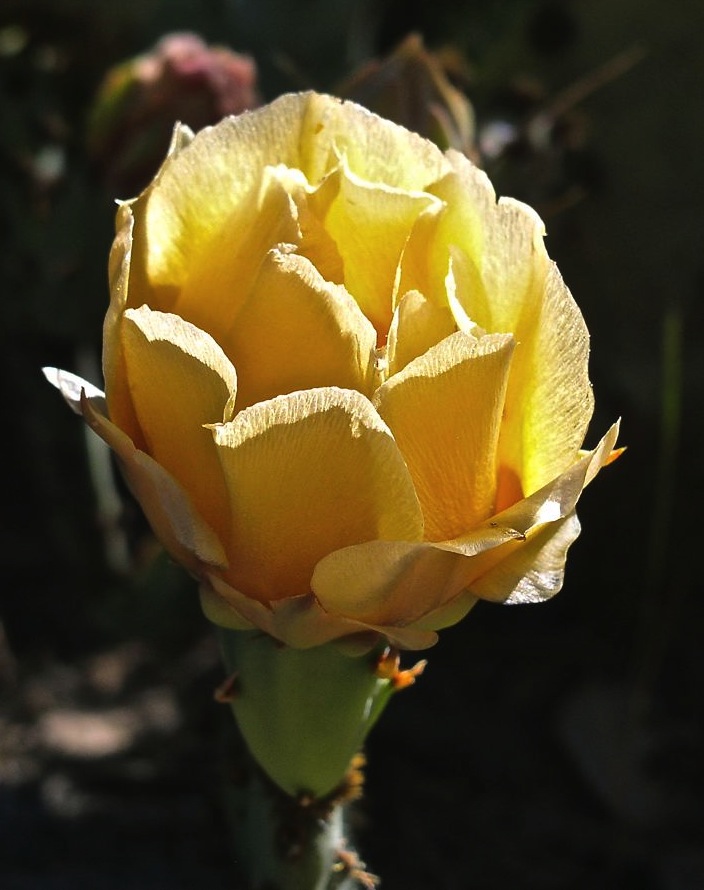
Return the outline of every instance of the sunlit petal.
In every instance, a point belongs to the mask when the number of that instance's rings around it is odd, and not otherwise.
[[[237,383],[234,369],[220,348],[209,335],[172,314],[154,312],[145,306],[124,312],[122,324],[122,342],[127,378],[134,407],[148,451],[189,493],[197,510],[209,524],[227,540],[230,509],[221,469],[211,434],[203,425],[224,420],[226,405],[236,392]]]
[[[516,335],[525,346],[517,352],[506,398],[506,411],[500,446],[501,462],[514,470],[521,480],[524,492],[530,495],[568,467],[577,457],[593,412],[593,395],[588,376],[589,336],[582,316],[564,284],[556,267],[552,265],[548,271],[534,316]]]
[[[226,337],[224,347],[236,364],[238,375],[238,409],[269,398],[297,390],[333,385],[362,392],[371,395],[374,377],[375,331],[344,287],[326,282],[307,258],[277,249],[269,253],[254,287],[252,295],[241,311],[233,328]]]
[[[377,330],[381,345],[385,342],[393,311],[393,302],[397,272],[405,244],[419,215],[437,200],[424,192],[413,192],[363,180],[354,174],[343,164],[338,193],[328,210],[324,226],[336,242],[343,261],[345,285]]]
[[[196,510],[191,500],[180,484],[158,463],[150,456],[135,448],[131,440],[102,413],[100,400],[84,397],[81,402],[82,413],[88,424],[116,453],[128,484],[141,505],[155,533],[172,557],[196,575],[202,574],[204,567],[225,568],[228,562],[220,540]]]
[[[102,358],[107,400],[110,407],[110,415],[115,421],[131,438],[137,447],[144,449],[144,442],[130,395],[121,342],[121,325],[122,315],[128,304],[128,288],[131,263],[131,255],[134,218],[129,204],[122,204],[118,209],[116,220],[116,234],[110,253],[108,269],[110,289],[110,302],[103,325],[103,353]]]
[[[247,240],[252,228],[261,229],[274,222],[269,212],[259,221],[254,213],[261,206],[267,208],[266,191],[262,198],[262,172],[269,165],[298,166],[304,97],[295,96],[260,110],[225,119],[216,127],[208,127],[198,133],[188,146],[171,158],[151,187],[132,204],[136,221],[134,237],[134,262],[130,284],[141,293],[137,299],[144,300],[143,288],[182,289],[193,278],[195,268],[203,269],[205,256],[212,253],[214,245],[231,236],[230,251],[246,262],[247,256],[241,251],[241,239]],[[219,257],[217,274],[225,276],[227,268],[234,269],[229,252]]]
[[[312,588],[318,600],[327,611],[378,628],[406,627],[419,631],[435,631],[461,618],[472,606],[476,598],[517,601],[521,598],[545,599],[557,592],[562,580],[567,549],[578,533],[579,525],[574,514],[574,507],[583,488],[610,458],[618,430],[615,424],[594,450],[583,458],[561,478],[530,498],[457,538],[435,544],[429,543],[371,541],[333,552],[319,562],[313,575]]]
[[[388,354],[389,374],[396,374],[415,358],[422,355],[430,348],[457,330],[455,322],[449,307],[442,307],[428,300],[418,291],[413,290],[405,294],[398,304],[391,324],[388,341]]]
[[[560,590],[563,584],[567,551],[579,535],[580,525],[575,512],[562,519],[540,528],[523,543],[513,545],[510,552],[472,584],[472,592],[479,598],[509,603],[522,603],[537,602],[550,598]]]
[[[391,429],[410,470],[423,511],[427,539],[436,541],[452,538],[472,528],[494,512],[496,490],[497,448],[505,391],[514,345],[511,335],[495,335],[479,339],[457,332],[429,350],[379,388],[376,398],[379,412]]]
[[[213,431],[232,505],[232,534],[228,551],[231,567],[227,582],[253,598],[265,601],[309,593],[311,576],[316,563],[330,551],[366,540],[393,538],[419,540],[422,536],[422,518],[408,470],[388,430],[367,399],[358,393],[334,388],[298,392],[255,405],[238,414],[232,422],[215,426]]]
[[[450,167],[444,155],[429,141],[376,115],[359,105],[322,95],[304,94],[305,114],[301,131],[300,166],[311,183],[317,183],[334,167],[340,157],[344,157],[351,173],[369,182],[382,183],[394,189],[420,190],[439,179]]]
[[[544,224],[532,209],[517,201],[503,198],[498,201],[487,177],[460,154],[448,152],[454,171],[432,188],[447,204],[438,226],[433,261],[439,272],[444,250],[452,256],[458,299],[467,315],[488,332],[511,331],[521,347],[516,353],[506,396],[506,407],[500,446],[500,462],[520,480],[523,492],[530,494],[572,464],[585,435],[594,406],[588,375],[588,334],[581,314],[544,248]]]

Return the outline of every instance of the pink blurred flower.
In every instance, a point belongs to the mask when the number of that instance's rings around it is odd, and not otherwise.
[[[126,198],[139,192],[149,181],[161,163],[168,147],[174,125],[179,122],[196,131],[223,118],[258,106],[261,100],[257,90],[257,69],[253,59],[224,47],[208,45],[193,33],[173,33],[164,37],[148,52],[119,64],[108,71],[98,91],[89,117],[87,137],[88,150],[102,180],[115,196]]]

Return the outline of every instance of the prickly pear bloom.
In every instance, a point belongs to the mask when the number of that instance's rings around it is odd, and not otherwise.
[[[284,96],[263,109],[225,120],[195,136],[179,127],[161,171],[144,193],[120,207],[111,259],[111,301],[104,328],[105,396],[76,378],[54,371],[54,381],[114,452],[164,547],[199,579],[203,608],[212,621],[229,628],[258,628],[293,647],[309,647],[333,640],[386,638],[401,649],[431,646],[438,630],[462,618],[478,599],[526,603],[551,597],[562,585],[566,551],[580,531],[574,509],[582,489],[614,454],[615,426],[591,452],[581,450],[594,403],[587,374],[588,336],[581,314],[543,246],[543,223],[528,206],[496,197],[485,175],[457,151],[441,152],[434,144],[351,103],[312,93]]]

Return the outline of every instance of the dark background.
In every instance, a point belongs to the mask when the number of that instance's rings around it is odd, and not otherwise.
[[[550,124],[546,141],[520,138],[511,150],[485,162],[499,192],[529,200],[546,218],[549,250],[577,298],[592,334],[592,374],[597,402],[590,447],[618,415],[628,453],[586,492],[579,506],[584,532],[570,554],[565,591],[546,605],[511,608],[480,604],[463,623],[443,633],[420,682],[393,701],[368,742],[367,790],[353,826],[361,849],[386,890],[582,890],[588,888],[691,890],[704,887],[704,658],[698,509],[702,494],[702,328],[704,165],[701,160],[704,5],[695,0],[517,0],[510,2],[308,0],[121,0],[4,0],[0,9],[0,346],[4,455],[0,667],[0,884],[4,890],[167,890],[233,887],[218,785],[224,717],[210,694],[222,676],[212,638],[188,580],[156,554],[136,508],[126,499],[119,529],[108,505],[99,508],[82,426],[40,376],[41,365],[57,365],[94,378],[107,295],[105,264],[111,238],[113,201],[86,154],[86,120],[99,83],[109,66],[147,50],[165,33],[183,28],[256,58],[263,98],[306,86],[330,90],[367,57],[386,54],[410,31],[420,32],[430,50],[452,45],[467,63],[466,92],[476,111],[478,131],[496,121],[509,122],[518,135],[542,112]],[[131,547],[128,572],[119,548],[124,527]]]

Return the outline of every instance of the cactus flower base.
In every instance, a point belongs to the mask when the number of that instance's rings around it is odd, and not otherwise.
[[[275,784],[294,799],[321,799],[327,797],[343,782],[355,755],[359,752],[368,733],[399,684],[401,673],[387,670],[385,654],[379,649],[353,658],[331,644],[303,650],[290,648],[257,631],[235,631],[219,628],[220,644],[229,679],[221,689],[220,698],[229,702],[242,735],[254,759]]]
[[[376,887],[376,879],[367,872],[351,846],[346,823],[351,800],[344,797],[345,787],[341,786],[341,795],[319,800],[292,798],[272,783],[244,751],[226,786],[226,799],[233,856],[242,890],[357,890]]]
[[[355,887],[374,888],[375,881],[350,847],[345,824],[348,808],[361,793],[363,759],[359,753],[366,736],[394,691],[413,681],[420,668],[402,672],[397,669],[398,658],[386,651],[374,651],[353,657],[331,645],[305,650],[291,649],[258,632],[218,630],[228,678],[216,692],[216,698],[232,707],[238,730],[231,760],[233,768],[226,784],[226,798],[235,858],[249,890],[349,890]]]

